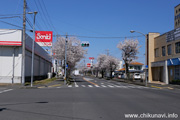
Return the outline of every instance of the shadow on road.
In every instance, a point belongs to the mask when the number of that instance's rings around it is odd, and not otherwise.
[[[7,110],[7,108],[0,108],[0,112],[4,111],[2,110]]]

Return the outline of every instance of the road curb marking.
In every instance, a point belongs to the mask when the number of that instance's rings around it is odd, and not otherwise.
[[[162,89],[162,87],[154,86],[152,86],[150,87]]]
[[[50,87],[57,87],[61,85],[62,84],[54,84],[56,85],[47,86]]]

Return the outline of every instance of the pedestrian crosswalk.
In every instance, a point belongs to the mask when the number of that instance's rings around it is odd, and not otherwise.
[[[141,89],[146,89],[150,87],[139,86],[133,85],[114,85],[110,84],[104,85],[106,84],[96,85],[91,84],[85,85],[79,85],[75,84],[77,85],[70,85],[62,87],[60,88],[118,88],[131,89],[129,88],[134,89],[136,88]]]

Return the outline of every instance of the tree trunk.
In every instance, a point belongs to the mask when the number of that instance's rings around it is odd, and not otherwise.
[[[125,71],[127,79],[129,79],[129,73],[128,64],[125,60]]]
[[[98,77],[98,70],[96,70],[96,77]]]
[[[101,71],[102,77],[103,79],[104,76],[104,71],[103,70]]]
[[[110,74],[110,79],[112,79],[112,69],[111,67]]]

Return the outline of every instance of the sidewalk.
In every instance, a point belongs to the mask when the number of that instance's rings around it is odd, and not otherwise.
[[[0,88],[4,88],[13,89],[17,89],[23,86],[21,85],[23,84],[16,84],[18,83],[13,84],[9,83],[0,83]]]
[[[152,87],[162,89],[180,89],[180,85],[167,84],[160,82],[151,82],[153,83],[149,83],[148,82],[147,87]],[[140,81],[141,80],[137,80],[131,81],[133,80],[128,80],[122,79],[114,78],[110,80],[121,82],[129,83],[130,84],[134,84],[138,85],[145,86],[145,83]]]
[[[33,84],[33,87],[32,87],[29,85],[23,86],[22,84],[18,84],[4,83],[0,83],[0,88],[16,89],[34,89],[41,88],[45,88],[50,87],[48,88],[52,87],[56,87],[64,85],[64,79],[60,78],[57,78],[57,80],[52,81],[48,83],[42,84]]]

